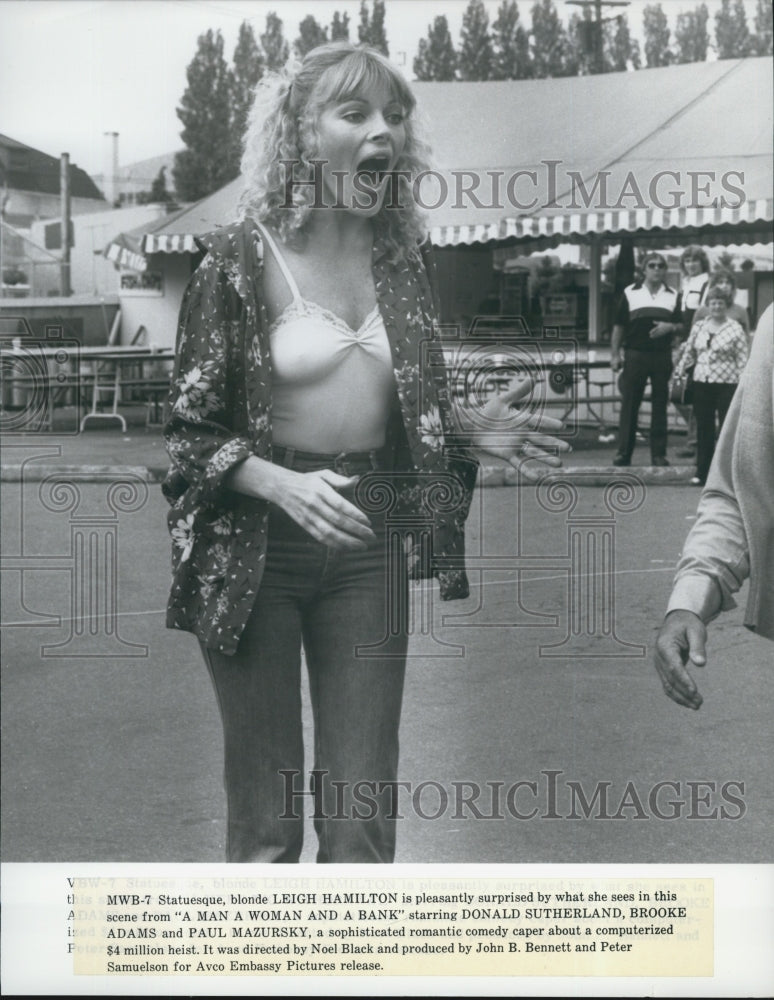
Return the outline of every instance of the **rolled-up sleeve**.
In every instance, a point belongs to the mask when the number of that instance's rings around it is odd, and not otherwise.
[[[206,496],[219,488],[225,476],[240,462],[251,454],[252,450],[245,423],[239,418],[234,379],[239,377],[239,347],[242,322],[242,301],[224,273],[218,269],[212,257],[207,257],[194,274],[186,290],[181,307],[178,328],[175,372],[168,401],[164,440],[174,470],[187,484]]]
[[[707,623],[719,613],[737,606],[733,596],[741,587],[750,572],[749,548],[741,511],[737,500],[732,477],[733,452],[741,406],[741,393],[737,392],[725,420],[708,479],[697,509],[697,518],[686,540],[677,568],[673,589],[668,602],[667,613],[678,609],[691,610]]]

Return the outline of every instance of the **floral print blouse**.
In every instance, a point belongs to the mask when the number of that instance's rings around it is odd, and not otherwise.
[[[206,255],[186,287],[180,311],[175,372],[169,397],[164,435],[171,466],[162,488],[170,504],[168,520],[172,543],[172,582],[166,626],[194,632],[206,647],[228,654],[235,652],[260,586],[267,546],[268,502],[232,491],[223,484],[227,474],[250,454],[272,460],[272,373],[268,322],[262,294],[263,244],[254,222],[246,219],[197,240]],[[437,327],[426,253],[418,252],[396,263],[389,260],[384,246],[377,240],[372,252],[372,267],[378,303],[388,335],[393,360],[396,389],[395,450],[395,490],[401,513],[413,512],[430,525],[431,545],[407,553],[412,577],[437,576],[443,600],[468,597],[469,589],[464,563],[464,528],[478,467],[454,435],[446,366],[439,346],[433,347]]]
[[[689,337],[684,345],[675,371],[678,376],[683,376],[690,367],[694,366],[693,381],[712,383],[738,383],[746,366],[749,351],[747,335],[742,327],[736,320],[729,318],[716,330],[711,329],[709,316],[694,323]]]

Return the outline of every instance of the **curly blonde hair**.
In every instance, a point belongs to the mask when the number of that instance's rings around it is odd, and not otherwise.
[[[405,173],[398,176],[397,197],[386,198],[374,220],[375,233],[384,238],[390,255],[395,260],[413,253],[427,234],[427,228],[412,194],[413,179],[427,168],[427,148],[417,135],[414,114],[416,103],[407,82],[382,54],[372,48],[336,41],[311,50],[295,68],[287,68],[282,74],[267,74],[257,86],[243,142],[242,172],[246,185],[239,202],[241,217],[250,216],[275,228],[283,241],[297,247],[304,245],[306,227],[316,194],[312,182],[315,172],[316,125],[322,110],[331,103],[343,101],[374,87],[384,88],[403,107],[406,143],[394,169]],[[293,170],[292,204],[288,204],[286,183],[288,166]]]

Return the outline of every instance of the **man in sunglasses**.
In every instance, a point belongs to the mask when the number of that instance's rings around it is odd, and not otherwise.
[[[651,465],[666,466],[668,385],[672,367],[671,348],[673,337],[682,332],[681,312],[678,293],[665,283],[666,261],[660,253],[648,253],[643,262],[645,278],[625,288],[617,310],[611,345],[611,366],[614,373],[620,372],[619,385],[622,399],[621,404],[617,452],[613,460],[614,466],[629,466],[635,445],[638,414],[648,380],[651,384],[651,424],[650,433]]]

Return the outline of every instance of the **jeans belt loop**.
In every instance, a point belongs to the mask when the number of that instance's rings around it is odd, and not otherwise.
[[[345,452],[342,452],[335,457],[333,465],[334,467],[334,471],[343,476],[348,476],[348,465]]]
[[[293,447],[288,446],[284,448],[283,465],[287,468],[292,468],[296,449]]]

